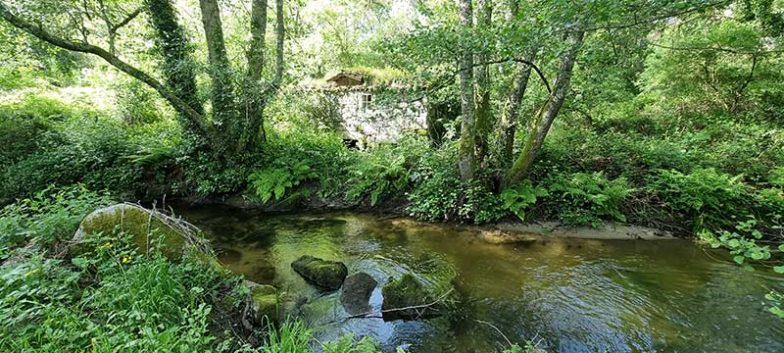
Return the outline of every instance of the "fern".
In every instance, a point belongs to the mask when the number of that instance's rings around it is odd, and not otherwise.
[[[309,166],[302,161],[291,166],[276,167],[255,172],[250,175],[249,179],[259,198],[265,203],[272,199],[281,200],[288,191],[297,186],[302,182],[308,179],[315,177],[315,174]]]
[[[515,214],[520,220],[525,221],[525,210],[529,207],[535,204],[538,198],[544,197],[550,195],[547,189],[541,186],[533,186],[529,179],[512,187],[505,189],[500,196],[505,208]]]

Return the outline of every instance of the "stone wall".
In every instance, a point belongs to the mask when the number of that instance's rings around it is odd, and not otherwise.
[[[347,138],[357,140],[365,144],[392,142],[399,140],[405,132],[421,132],[427,130],[427,112],[424,100],[411,101],[403,94],[398,95],[386,93],[382,94],[377,94],[369,90],[346,90],[337,93],[342,121],[342,127]]]

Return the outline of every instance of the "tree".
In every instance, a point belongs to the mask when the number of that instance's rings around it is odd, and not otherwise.
[[[470,48],[470,32],[473,27],[473,21],[472,0],[459,0],[459,13],[461,29],[466,33],[460,38],[464,38],[461,44],[461,53],[459,61],[459,72],[461,107],[461,134],[459,148],[459,156],[458,165],[461,178],[465,181],[472,179],[474,176],[476,165],[476,119],[475,115],[474,78],[473,72],[474,68],[474,63],[473,54]]]
[[[247,55],[247,71],[243,84],[239,88],[234,85],[235,69],[227,55],[218,0],[199,0],[202,24],[208,52],[208,72],[211,84],[210,110],[199,97],[192,49],[185,31],[178,22],[176,12],[171,0],[144,0],[144,6],[127,13],[120,11],[118,1],[100,0],[86,0],[74,6],[81,6],[79,13],[90,14],[79,19],[83,30],[76,32],[46,28],[43,23],[35,23],[25,18],[49,11],[62,11],[54,7],[64,5],[46,1],[35,5],[20,1],[0,0],[0,17],[13,26],[47,43],[66,50],[98,56],[112,66],[151,87],[170,103],[178,113],[181,124],[190,135],[202,142],[217,156],[225,159],[255,148],[263,138],[263,115],[264,107],[270,96],[276,92],[282,81],[284,62],[283,54],[285,33],[283,0],[276,0],[276,57],[272,79],[264,80],[262,74],[265,63],[266,0],[251,0],[251,41]],[[161,69],[165,83],[124,59],[116,51],[117,31],[135,19],[144,9],[148,14],[162,61]],[[109,50],[91,42],[101,42],[100,36],[91,36],[87,22],[95,18],[100,18],[106,30]],[[78,33],[81,38],[74,38]]]

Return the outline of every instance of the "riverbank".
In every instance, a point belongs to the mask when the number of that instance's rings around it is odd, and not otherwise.
[[[555,220],[538,220],[524,222],[512,217],[507,217],[501,221],[479,225],[467,224],[458,220],[448,220],[444,222],[431,222],[418,220],[406,213],[406,200],[393,199],[374,206],[360,202],[347,202],[343,200],[325,200],[317,198],[302,200],[295,204],[290,204],[278,202],[264,203],[252,196],[244,195],[236,195],[224,198],[179,199],[183,207],[205,207],[216,206],[230,208],[248,212],[282,213],[303,212],[350,212],[370,214],[389,221],[394,226],[440,227],[447,225],[458,231],[470,230],[478,233],[481,239],[491,243],[509,243],[547,238],[571,238],[617,240],[664,240],[682,238],[690,238],[694,236],[683,230],[683,226],[673,225],[671,229],[681,229],[677,232],[640,225],[609,221],[604,222],[596,227],[571,225]]]

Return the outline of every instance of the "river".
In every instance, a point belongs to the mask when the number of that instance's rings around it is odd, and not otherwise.
[[[313,328],[316,339],[323,342],[353,331],[357,336],[370,335],[391,353],[400,345],[412,352],[496,352],[507,346],[506,339],[520,343],[532,340],[549,352],[712,352],[784,352],[784,322],[766,311],[764,296],[772,287],[784,287],[783,278],[762,270],[749,272],[729,262],[723,252],[705,250],[686,240],[599,240],[547,237],[507,244],[491,244],[478,239],[475,228],[407,222],[363,214],[341,213],[268,214],[215,208],[186,209],[184,217],[204,230],[220,253],[220,260],[234,271],[255,282],[274,284],[300,303],[297,314]],[[421,321],[385,321],[379,318],[349,318],[338,302],[339,292],[322,294],[303,281],[289,266],[301,254],[346,262],[350,274],[365,271],[381,284],[408,271],[425,275],[454,276],[453,285],[461,297],[458,314]],[[373,309],[379,310],[382,299],[379,287],[370,298]]]

